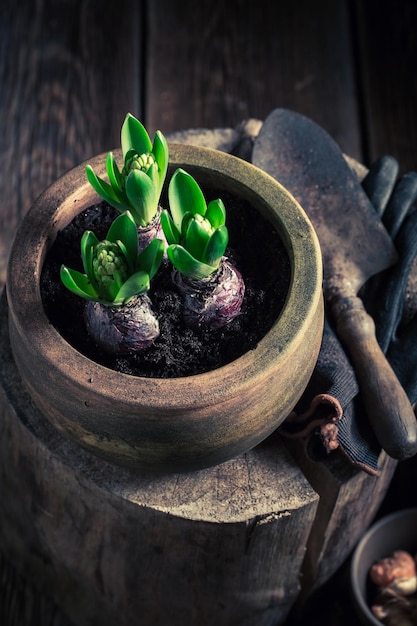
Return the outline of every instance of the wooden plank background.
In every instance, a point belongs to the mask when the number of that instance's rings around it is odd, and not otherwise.
[[[259,0],[255,3],[244,0],[147,0],[20,0],[1,0],[0,19],[0,285],[5,282],[7,257],[16,227],[36,196],[60,174],[86,158],[119,145],[120,126],[127,111],[131,111],[143,121],[151,133],[159,127],[165,133],[186,128],[234,127],[247,118],[263,119],[276,106],[292,108],[312,118],[333,135],[345,152],[367,165],[384,153],[397,157],[402,171],[417,170],[417,5],[414,0]],[[35,624],[63,626],[65,621],[46,600],[37,598],[23,577],[0,558],[0,621],[3,626]]]
[[[360,98],[363,159],[368,164],[383,154],[391,154],[398,159],[403,172],[417,169],[417,40],[415,32],[415,26],[417,22],[417,3],[407,0],[396,2],[392,0],[355,0],[352,13],[354,17],[356,46],[356,72]]]
[[[3,0],[0,11],[0,189],[0,280],[4,283],[7,254],[16,226],[37,195],[58,176],[77,162],[118,145],[121,122],[128,109],[143,120],[151,133],[158,128],[165,132],[196,127],[231,127],[250,117],[262,119],[276,106],[292,108],[319,122],[349,155],[367,164],[382,154],[389,153],[398,158],[403,170],[416,169],[417,113],[417,45],[411,25],[416,22],[417,5],[411,0],[299,0],[295,3],[259,1],[255,6],[247,0],[205,0],[197,4],[191,0],[147,2],[138,0],[102,1],[48,0],[24,1]]]
[[[166,2],[163,11],[159,3],[149,3],[148,11],[147,74],[145,94],[145,115],[150,129],[161,127],[168,131],[184,127],[209,126],[235,126],[240,120],[251,117],[263,119],[275,107],[280,106],[298,110],[323,125],[352,156],[361,157],[357,104],[353,96],[355,92],[348,7],[345,2],[300,0],[296,2],[260,2],[255,5],[248,0],[203,2],[197,5],[191,0],[182,0],[174,3]],[[166,59],[174,59],[174,65],[167,63]]]

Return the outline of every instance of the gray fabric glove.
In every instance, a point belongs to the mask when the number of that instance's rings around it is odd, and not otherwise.
[[[417,173],[409,172],[400,178],[395,184],[388,200],[379,210],[381,218],[396,247],[399,256],[398,261],[394,266],[370,280],[364,289],[363,300],[375,322],[377,339],[413,405],[417,399],[417,318],[414,303],[406,303],[417,294],[409,293],[410,273],[415,265],[417,253],[417,211],[414,205],[417,199]],[[392,157],[383,157],[375,166],[396,161]],[[393,176],[395,171],[395,163],[392,167]],[[366,178],[364,182],[366,188],[367,183]]]

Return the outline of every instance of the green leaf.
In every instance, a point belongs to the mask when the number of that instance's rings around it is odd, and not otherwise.
[[[217,268],[221,258],[224,254],[229,240],[227,226],[222,226],[214,232],[208,242],[201,259],[204,263]]]
[[[80,244],[81,252],[81,256],[85,273],[88,279],[95,290],[98,291],[98,286],[93,270],[93,258],[94,250],[95,246],[99,243],[99,241],[95,234],[91,231],[85,231],[82,236]]]
[[[120,240],[117,240],[116,242],[125,259],[126,260],[128,273],[131,274],[134,270],[135,269],[133,264],[132,263],[135,259],[130,260],[128,250],[124,243]]]
[[[186,238],[186,236],[190,222],[195,218],[191,212],[188,212],[184,214],[181,225],[181,231],[180,238],[181,244]]]
[[[149,276],[150,280],[151,280],[157,272],[159,268],[163,258],[165,247],[164,241],[155,237],[151,242],[139,255],[137,261],[137,267],[141,270],[145,271]]]
[[[86,165],[86,171],[87,179],[98,195],[119,211],[123,211],[129,208],[114,190],[111,185],[102,179],[97,176],[90,165]]]
[[[99,301],[109,303],[113,303],[120,288],[120,281],[113,280],[106,284],[106,286],[102,285],[99,291]]]
[[[61,267],[60,274],[61,280],[67,289],[68,289],[75,294],[87,300],[95,301],[99,296],[91,284],[87,276],[75,270],[67,268],[64,264]]]
[[[167,141],[164,135],[158,130],[155,135],[153,144],[152,151],[155,157],[159,170],[158,174],[159,176],[159,194],[161,193],[162,189],[166,176],[168,166],[169,156],[169,151]]]
[[[115,160],[112,152],[108,152],[106,159],[106,168],[107,174],[109,178],[110,183],[115,193],[121,198],[123,197],[123,186],[124,186],[122,177],[118,166]]]
[[[129,150],[133,149],[140,155],[144,153],[152,151],[152,143],[146,130],[139,120],[136,119],[132,114],[128,113],[123,124],[121,132],[121,143],[123,158]]]
[[[150,286],[149,275],[143,271],[139,271],[127,279],[115,296],[113,300],[113,305],[120,305],[125,303],[135,296],[148,291]]]
[[[210,275],[216,269],[195,259],[190,253],[181,246],[173,244],[167,247],[167,255],[173,266],[184,275],[196,280],[200,280]]]
[[[154,186],[151,179],[143,172],[139,170],[134,170],[129,173],[126,182],[126,193],[131,205],[131,211],[137,224],[141,226],[147,226],[156,214],[158,205]]]
[[[114,282],[116,286],[117,290],[119,290],[123,284],[121,273],[119,270],[114,270],[113,275]]]
[[[172,216],[175,224],[180,231],[182,219],[185,213],[190,212],[194,215],[198,213],[204,216],[207,208],[203,194],[199,186],[193,177],[182,169],[178,168],[172,177],[169,185],[168,192],[169,202]]]
[[[136,151],[136,150],[132,148],[131,150],[130,148],[124,156],[124,164],[126,167],[126,163],[131,159],[137,156],[139,156]]]
[[[129,211],[127,211],[116,218],[111,225],[106,236],[106,239],[111,242],[116,243],[120,246],[121,241],[126,252],[124,250],[129,268],[134,268],[136,258],[138,249],[138,237],[137,226],[133,217]]]
[[[151,166],[145,174],[149,177],[153,184],[155,188],[155,197],[159,197],[159,177],[158,166],[156,162],[151,165]]]
[[[203,256],[204,251],[210,239],[212,232],[208,232],[205,224],[197,221],[194,218],[189,221],[183,245],[189,252],[192,256],[201,261]],[[205,223],[210,226],[209,222]]]
[[[179,243],[180,237],[180,233],[168,212],[164,209],[161,213],[160,217],[160,221],[163,232],[168,244],[174,244]]]
[[[217,199],[210,202],[207,209],[205,216],[210,222],[214,229],[220,228],[218,227],[225,225],[226,217],[226,211],[224,203],[221,199]]]

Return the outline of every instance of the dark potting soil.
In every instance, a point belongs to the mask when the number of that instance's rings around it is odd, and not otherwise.
[[[220,192],[204,190],[207,201],[221,196],[226,205],[230,247],[225,253],[242,274],[246,288],[241,314],[224,327],[217,330],[193,331],[185,327],[182,318],[182,300],[171,280],[171,267],[165,263],[154,278],[149,294],[160,325],[160,336],[147,351],[126,356],[115,357],[106,353],[96,345],[86,331],[83,318],[84,300],[68,291],[59,280],[61,263],[83,272],[80,255],[80,239],[86,229],[92,230],[99,239],[104,239],[111,221],[119,214],[104,201],[84,211],[59,233],[47,255],[41,277],[41,294],[46,315],[61,335],[77,350],[98,363],[121,372],[139,376],[163,378],[187,376],[215,369],[232,361],[253,348],[270,329],[283,307],[289,286],[291,270],[287,253],[280,238],[268,221],[264,219],[243,199]]]

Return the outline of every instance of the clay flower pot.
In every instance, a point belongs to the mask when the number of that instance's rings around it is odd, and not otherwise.
[[[159,471],[193,469],[215,465],[254,447],[279,426],[303,393],[317,359],[323,328],[322,271],[320,249],[316,235],[306,215],[290,194],[270,177],[247,162],[216,150],[171,144],[169,177],[177,167],[183,167],[204,184],[245,197],[279,234],[289,255],[292,275],[285,305],[277,320],[256,347],[223,367],[198,375],[167,379],[139,377],[120,373],[94,362],[72,347],[49,321],[43,309],[40,292],[40,277],[45,257],[59,230],[63,229],[79,213],[98,200],[85,176],[85,164],[76,167],[53,184],[36,202],[26,215],[17,234],[10,258],[7,283],[11,343],[16,364],[34,402],[57,429],[97,455],[117,464]],[[104,156],[100,155],[89,161],[100,175],[104,175]]]

